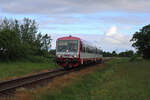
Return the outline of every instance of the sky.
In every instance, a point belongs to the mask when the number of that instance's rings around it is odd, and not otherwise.
[[[52,48],[55,48],[55,42],[58,37],[66,36],[73,35],[71,36],[76,36],[88,41],[92,42],[97,46],[104,50],[105,51],[110,51],[110,52],[114,50],[117,52],[119,52],[127,50],[134,50],[131,45],[130,39],[132,38],[133,34],[144,26],[150,24],[150,1],[148,0],[0,0],[0,19],[2,19],[6,17],[12,19],[16,19],[21,20],[25,17],[32,19],[35,19],[38,24],[39,30],[42,34],[50,34],[53,40],[52,41]]]

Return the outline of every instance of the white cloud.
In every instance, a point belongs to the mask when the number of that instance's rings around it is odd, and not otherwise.
[[[112,36],[112,35],[116,34],[117,30],[117,27],[116,26],[112,26],[108,31],[106,34],[106,36]]]
[[[118,33],[118,29],[117,26],[114,26],[110,27],[110,28],[106,34],[105,33],[105,37],[104,41],[109,42],[112,44],[117,45],[115,44],[119,45],[123,45],[128,44],[129,46],[130,43],[129,42],[131,38],[127,35],[125,35],[122,33]]]

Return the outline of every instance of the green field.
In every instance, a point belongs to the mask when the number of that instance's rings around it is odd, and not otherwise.
[[[80,77],[76,80],[73,79],[70,84],[65,83],[66,85],[62,88],[53,90],[48,90],[43,93],[40,94],[35,96],[36,100],[149,100],[150,98],[150,63],[149,61],[139,60],[141,59],[134,61],[130,62],[128,58],[117,58],[107,62],[103,68],[101,68],[95,72],[90,73],[86,75]]]
[[[16,77],[28,74],[30,74],[44,70],[53,69],[57,67],[59,67],[56,63],[52,61],[46,62],[38,62],[40,63],[36,62],[32,62],[26,61],[28,62],[0,62],[0,80],[4,80],[9,78],[9,79],[13,77]]]

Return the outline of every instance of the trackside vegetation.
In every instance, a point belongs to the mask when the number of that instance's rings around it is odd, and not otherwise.
[[[150,24],[145,26],[137,32],[136,31],[131,40],[133,42],[132,46],[136,48],[137,49],[139,54],[141,54],[144,59],[150,59]]]
[[[139,59],[132,61],[131,62],[129,58],[117,58],[105,63],[105,67],[101,68],[95,72],[92,72],[83,76],[79,77],[68,84],[69,83],[63,83],[61,84],[66,84],[63,88],[59,89],[51,90],[45,91],[47,92],[40,94],[42,95],[36,95],[33,97],[37,99],[35,100],[148,100],[150,96],[150,72],[149,74],[150,66],[150,62],[145,60]]]
[[[22,62],[1,62],[0,65],[0,81],[2,80],[6,80],[14,78],[19,77],[26,75],[31,75],[29,74],[37,73],[41,71],[44,71],[57,68],[59,67],[55,62],[50,59],[40,58],[39,57],[40,61],[38,63],[37,61],[35,62],[28,61],[24,62],[26,61]],[[44,59],[43,63],[42,61],[41,63],[41,59]]]
[[[32,20],[28,18],[24,18],[23,22],[15,19],[9,19],[5,18],[0,21],[0,61],[11,61],[23,59],[30,59],[30,57],[37,56],[41,56],[45,57],[49,56],[49,50],[51,46],[51,38],[48,34],[44,33],[40,33],[38,29],[38,25],[35,20]]]

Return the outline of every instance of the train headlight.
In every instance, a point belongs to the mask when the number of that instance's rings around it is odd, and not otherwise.
[[[60,56],[62,55],[57,55],[58,58],[62,57]]]
[[[75,53],[74,58],[77,58],[77,55]]]

